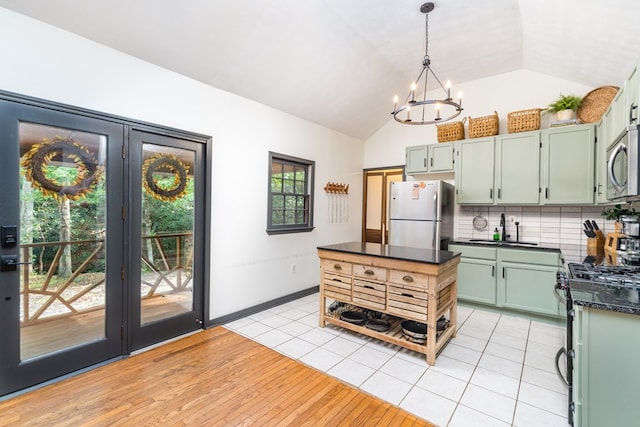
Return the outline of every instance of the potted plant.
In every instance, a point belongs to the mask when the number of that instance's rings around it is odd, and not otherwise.
[[[623,216],[627,216],[640,217],[640,212],[635,209],[631,207],[627,207],[623,208],[619,203],[613,206],[602,211],[601,215],[607,220],[612,220],[616,221],[615,229],[618,233],[622,228],[622,224],[620,220]]]
[[[572,94],[570,95],[566,95],[560,94],[559,98],[557,99],[548,106],[548,112],[557,113],[558,121],[568,120],[572,120],[574,112],[578,109],[582,102],[582,98]]]

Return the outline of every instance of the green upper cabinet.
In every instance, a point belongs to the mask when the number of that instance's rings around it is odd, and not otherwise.
[[[427,160],[428,158],[428,145],[422,145],[420,146],[412,146],[406,148],[406,158],[405,173],[409,175],[428,172]]]
[[[626,125],[635,125],[640,124],[640,74],[638,67],[635,67],[627,81],[627,106],[626,115],[628,120]]]
[[[464,140],[459,142],[459,150],[460,162],[458,172],[455,179],[456,183],[456,188],[457,202],[461,204],[483,204],[485,205],[494,203],[494,180],[495,138],[493,137]]]
[[[540,191],[539,183],[540,179],[540,132],[527,132],[496,136],[496,174],[494,190],[497,204],[538,204]]]
[[[597,204],[608,203],[606,192],[607,188],[607,163],[606,152],[607,146],[602,142],[606,140],[606,136],[608,132],[608,122],[601,120],[596,126],[595,131],[597,139],[595,158],[595,203]]]
[[[454,171],[454,165],[455,143],[440,143],[438,144],[432,144],[428,146],[428,172],[450,172]]]
[[[541,204],[594,204],[594,181],[595,133],[593,124],[571,126],[542,130],[542,185]]]
[[[415,146],[406,147],[406,160],[405,173],[409,175],[436,172],[454,172],[454,167],[455,142],[443,143]]]

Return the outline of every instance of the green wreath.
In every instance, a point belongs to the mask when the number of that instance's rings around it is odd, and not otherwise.
[[[187,190],[188,176],[188,166],[183,163],[173,155],[160,154],[156,154],[144,162],[142,170],[144,188],[155,198],[164,201],[174,201],[184,196]],[[168,186],[161,185],[155,177],[154,179],[154,173],[167,172],[174,174],[173,182]]]
[[[88,149],[75,141],[70,137],[64,137],[56,136],[52,141],[45,137],[42,143],[33,145],[29,151],[21,158],[21,165],[25,172],[25,178],[29,181],[44,194],[59,200],[67,199],[76,200],[91,192],[100,178],[102,173],[95,158]],[[46,176],[46,169],[55,157],[59,157],[63,160],[70,160],[75,163],[77,171],[76,179],[69,185],[65,185]]]

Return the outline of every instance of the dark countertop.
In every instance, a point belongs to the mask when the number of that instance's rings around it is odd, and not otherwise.
[[[610,285],[606,285],[577,280],[570,280],[571,295],[575,305],[630,314],[640,315],[640,304],[639,300],[640,294],[640,289],[635,289]]]
[[[460,256],[460,253],[448,251],[442,251],[392,245],[364,242],[347,242],[343,243],[322,246],[318,246],[317,249],[371,256],[424,263],[429,264],[443,264],[455,258]]]
[[[499,240],[497,241],[481,241],[484,239],[470,239],[458,238],[450,241],[449,244],[462,244],[466,245],[490,247],[509,248],[533,250],[559,252],[561,252],[561,247],[547,244],[543,246],[539,244],[531,244],[526,242],[504,241]]]

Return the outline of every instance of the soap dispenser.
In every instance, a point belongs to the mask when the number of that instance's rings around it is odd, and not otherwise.
[[[493,236],[493,240],[495,241],[499,241],[500,239],[500,234],[498,229],[497,226],[494,230]]]

